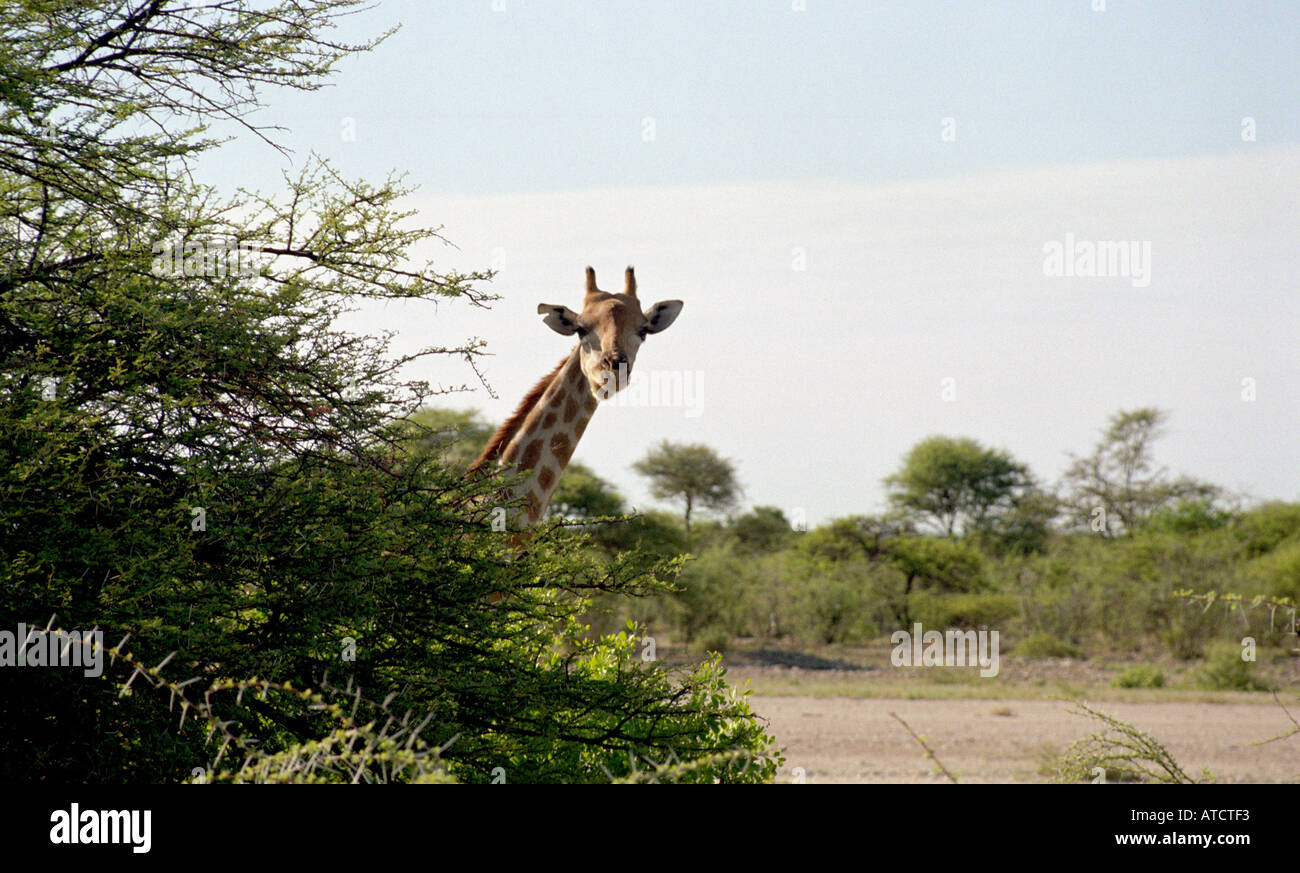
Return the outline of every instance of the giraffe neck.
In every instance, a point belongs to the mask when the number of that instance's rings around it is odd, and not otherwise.
[[[523,528],[535,524],[545,513],[560,476],[566,467],[597,406],[597,401],[580,366],[579,346],[555,371],[541,394],[528,412],[501,454],[501,459],[511,475],[529,473],[528,478],[514,487],[509,497],[524,500],[523,514],[512,526]]]

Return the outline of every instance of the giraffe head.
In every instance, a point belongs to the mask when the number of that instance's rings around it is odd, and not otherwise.
[[[537,309],[547,326],[563,335],[578,335],[581,367],[595,398],[605,399],[626,386],[639,348],[648,335],[662,331],[672,324],[684,304],[679,300],[660,301],[643,311],[637,297],[636,281],[633,268],[629,266],[625,274],[625,288],[622,293],[612,294],[597,289],[595,271],[589,266],[586,271],[586,291],[582,310],[580,314],[562,305],[540,304]]]

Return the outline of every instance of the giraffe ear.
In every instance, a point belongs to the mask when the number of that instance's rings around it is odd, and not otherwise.
[[[646,327],[649,333],[657,333],[669,327],[677,317],[683,306],[683,302],[679,300],[668,300],[659,302],[644,311],[644,315],[650,324]]]
[[[560,305],[544,304],[539,304],[537,311],[539,315],[544,315],[544,323],[553,330],[562,335],[572,335],[580,329],[579,316],[569,308]]]

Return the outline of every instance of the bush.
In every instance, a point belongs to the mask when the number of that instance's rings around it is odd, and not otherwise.
[[[743,575],[743,564],[730,547],[710,547],[687,561],[678,579],[681,589],[674,597],[680,609],[680,626],[686,641],[691,642],[706,628],[718,628],[735,629],[739,618],[738,604]]]
[[[1123,672],[1112,681],[1112,686],[1119,688],[1159,688],[1164,687],[1166,678],[1162,670],[1149,665],[1136,665]]]
[[[941,538],[914,536],[902,536],[890,540],[886,549],[888,560],[908,579],[909,589],[912,585],[924,589],[935,589],[947,592],[971,592],[986,588],[985,562],[980,552],[970,545]]]
[[[698,634],[697,641],[701,649],[706,652],[726,653],[731,644],[731,635],[726,629],[718,626],[711,626],[704,629]]]
[[[1232,514],[1215,506],[1212,500],[1183,500],[1173,505],[1160,508],[1154,512],[1142,526],[1143,531],[1186,535],[1221,529],[1229,524],[1233,518]]]
[[[857,561],[835,563],[795,564],[794,568],[799,574],[786,583],[797,585],[802,595],[793,604],[792,626],[802,639],[826,644],[864,641],[879,633],[878,608],[883,601],[881,597],[881,583],[898,582],[897,577],[885,568]]]
[[[1201,669],[1195,679],[1197,687],[1208,690],[1241,691],[1268,691],[1272,690],[1268,684],[1256,676],[1256,662],[1242,660],[1242,648],[1232,643],[1215,647],[1207,658],[1207,662]]]
[[[1229,619],[1224,610],[1206,610],[1173,595],[1177,587],[1200,591],[1218,589],[1225,577],[1234,572],[1232,555],[1216,543],[1212,535],[1194,536],[1147,532],[1137,535],[1121,543],[1112,558],[1111,569],[1104,583],[1108,596],[1097,620],[1108,638],[1133,650],[1152,636],[1160,640],[1174,657],[1185,661],[1200,657],[1206,644],[1223,633]]]
[[[1247,576],[1255,585],[1257,591],[1275,599],[1284,598],[1300,601],[1300,540],[1294,540],[1280,545],[1274,550],[1257,558],[1247,566]]]
[[[1239,542],[1246,557],[1255,557],[1270,551],[1286,540],[1300,537],[1300,503],[1271,502],[1262,505],[1243,514],[1230,529]]]
[[[1042,634],[1058,639],[1071,639],[1093,625],[1099,595],[1095,581],[1101,573],[1098,567],[1100,553],[1104,546],[1096,540],[1077,538],[1061,540],[1053,553],[1033,558],[1005,562],[1001,569],[1007,578],[1004,587],[1020,594],[1023,630],[1026,634]]]
[[[1068,658],[1079,659],[1083,657],[1081,650],[1067,641],[1056,637],[1041,633],[1034,633],[1020,641],[1015,650],[1015,654],[1021,657],[1034,658]]]
[[[1018,601],[1013,595],[999,594],[940,594],[929,592],[918,592],[909,597],[909,610],[914,620],[919,621],[927,628],[943,628],[978,629],[982,627],[1003,630],[1008,621],[1020,613]]]
[[[1168,610],[1159,616],[1157,635],[1172,656],[1180,660],[1192,660],[1203,656],[1206,644],[1218,634],[1223,624],[1223,610],[1206,610],[1194,603],[1175,602]]]

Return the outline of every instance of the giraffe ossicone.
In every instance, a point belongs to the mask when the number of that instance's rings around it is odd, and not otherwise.
[[[684,304],[679,300],[663,300],[643,310],[638,300],[635,273],[630,265],[625,272],[625,287],[623,293],[608,293],[597,288],[595,272],[589,265],[586,270],[586,288],[581,312],[557,304],[539,304],[537,311],[547,326],[561,335],[577,337],[578,343],[550,374],[544,377],[530,390],[511,417],[498,429],[470,470],[482,472],[495,466],[508,474],[528,474],[505,495],[506,500],[522,499],[524,509],[509,516],[509,527],[520,531],[542,519],[559,480],[600,401],[626,387],[640,346],[649,335],[661,332],[672,324]]]

